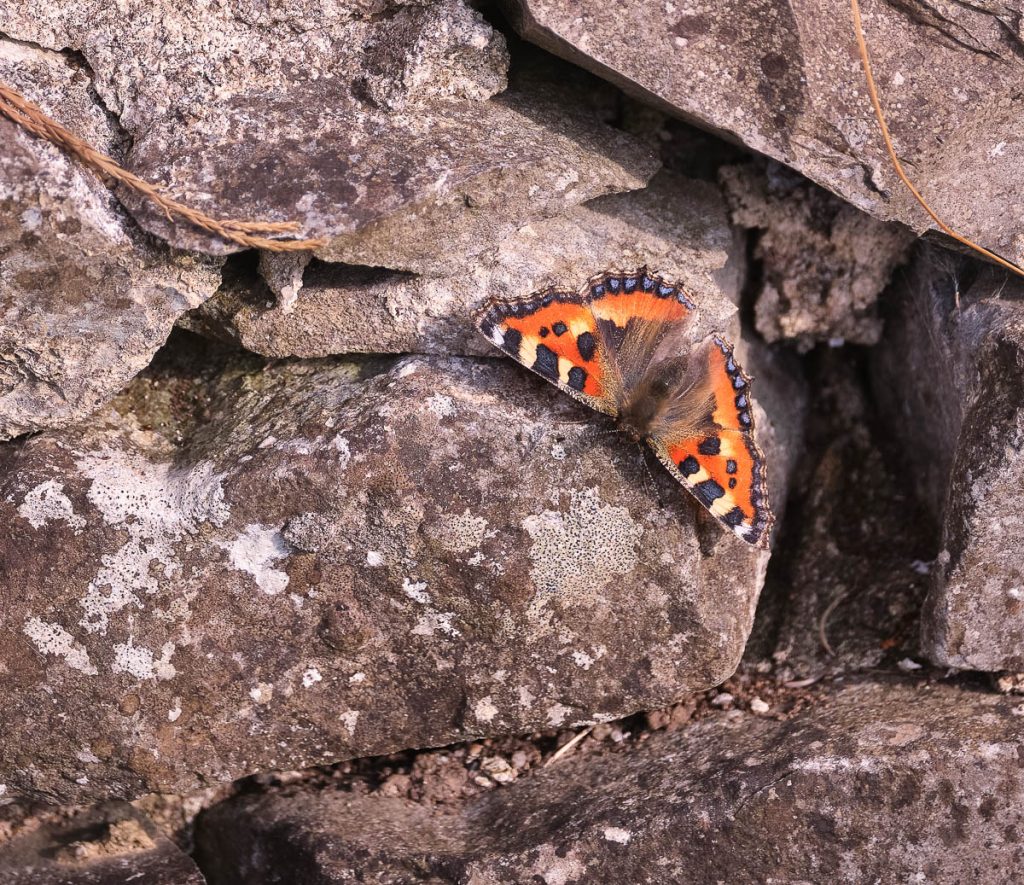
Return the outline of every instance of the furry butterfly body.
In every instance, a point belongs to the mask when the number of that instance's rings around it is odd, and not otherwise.
[[[687,290],[641,268],[634,273],[603,273],[591,279],[579,293],[549,288],[517,301],[492,300],[477,317],[480,330],[495,346],[585,404],[614,418],[619,429],[636,441],[645,440],[670,472],[717,519],[746,542],[765,548],[774,522],[768,500],[765,459],[755,441],[750,379],[736,363],[731,345],[717,333],[696,344],[689,335],[698,306]]]

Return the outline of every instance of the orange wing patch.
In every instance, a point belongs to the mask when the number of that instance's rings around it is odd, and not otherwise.
[[[671,324],[686,320],[697,308],[691,295],[684,289],[647,272],[645,267],[634,273],[602,274],[590,279],[586,291],[589,296],[593,313],[600,320],[606,320],[624,329],[632,319]]]
[[[605,398],[602,383],[604,362],[595,318],[583,295],[549,289],[526,301],[512,302],[491,302],[479,315],[479,326],[484,335],[498,347],[569,394],[602,412],[615,414],[614,405]]]
[[[706,434],[668,443],[654,439],[651,444],[658,456],[670,471],[714,516],[749,543],[767,546],[773,522],[768,499],[765,460],[753,437],[754,423],[749,390],[751,380],[735,362],[731,346],[716,336],[709,351],[709,380],[714,399],[713,425]]]

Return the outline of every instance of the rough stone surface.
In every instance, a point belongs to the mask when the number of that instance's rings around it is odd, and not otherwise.
[[[560,101],[558,79],[491,97],[505,89],[508,55],[504,40],[474,11],[456,0],[343,4],[315,2],[282,5],[149,3],[117,6],[89,0],[58,4],[30,2],[0,10],[0,32],[51,47],[78,50],[93,69],[95,88],[132,139],[126,165],[145,179],[162,183],[181,200],[216,217],[298,222],[303,236],[329,238],[319,255],[328,260],[423,271],[471,259],[476,243],[599,195],[642,186],[658,166],[654,156],[639,141]],[[161,212],[122,191],[121,197],[143,227],[179,247],[219,253],[239,250],[193,228],[169,222]]]
[[[705,327],[738,336],[737,308],[745,270],[743,242],[730,227],[721,193],[714,185],[661,172],[646,189],[599,198],[550,219],[525,226],[497,243],[472,267],[457,266],[445,276],[419,276],[385,270],[317,263],[297,272],[295,263],[279,261],[259,269],[268,286],[243,273],[228,281],[220,294],[189,321],[206,328],[212,323],[229,331],[245,348],[270,357],[314,357],[353,352],[495,353],[476,330],[472,314],[489,296],[520,297],[551,283],[575,290],[595,274],[610,267],[635,268],[645,263],[671,278],[681,280],[695,292]]]
[[[923,648],[936,663],[970,669],[1020,671],[1024,666],[1024,569],[1020,553],[1024,542],[1024,400],[1024,287],[1002,274],[931,251],[923,251],[896,296],[886,338],[876,361],[876,388],[906,455],[906,466],[920,494],[942,525],[942,537],[923,625]]]
[[[747,637],[767,558],[724,531],[652,460],[653,489],[638,449],[604,433],[600,419],[508,360],[411,358],[395,363],[286,363],[262,369],[200,356],[195,361],[211,375],[192,384],[173,370],[149,373],[85,427],[33,437],[0,450],[1,602],[7,734],[0,748],[0,779],[11,793],[70,801],[151,791],[180,792],[261,769],[308,765],[402,748],[615,717],[715,684],[733,672]],[[780,507],[797,451],[802,407],[800,386],[755,349],[748,362],[758,380],[760,442],[768,454],[770,491]]]
[[[761,262],[755,311],[755,327],[768,342],[792,341],[803,351],[820,342],[876,345],[883,329],[876,304],[895,267],[904,261],[914,236],[898,224],[880,222],[779,165],[768,162],[766,170],[755,164],[725,167],[719,172],[732,208],[732,219],[739,227],[759,230],[753,256]]]
[[[856,685],[840,690],[819,707],[783,723],[748,715],[720,714],[673,734],[657,735],[630,752],[565,761],[465,806],[433,809],[404,800],[333,790],[310,792],[297,788],[240,797],[205,813],[199,826],[201,861],[210,877],[225,883],[292,881],[297,869],[310,885],[359,880],[373,882],[639,882],[656,872],[659,882],[827,882],[904,881],[1001,883],[1012,880],[1024,859],[1020,836],[1024,790],[1019,736],[1024,709],[1017,699],[993,697],[943,686]]]
[[[608,78],[639,97],[742,143],[791,167],[878,218],[898,220],[920,232],[931,222],[897,179],[869,104],[848,2],[768,0],[666,4],[652,0],[624,5],[591,0],[567,4],[552,0],[506,0],[503,4],[521,35]],[[1014,3],[952,4],[918,0],[907,3],[864,3],[864,25],[885,110],[899,153],[912,178],[941,217],[972,238],[1024,264],[1024,204],[1018,198],[1019,169],[1024,165],[1024,145],[1017,125],[1024,111],[1024,62],[1020,10]],[[623,51],[641,38],[643,51]]]
[[[127,882],[138,882],[147,885],[205,885],[206,880],[190,857],[157,831],[152,822],[125,803],[111,802],[84,809],[42,812],[0,829],[9,831],[0,835],[0,880],[6,885],[120,885]]]
[[[54,148],[31,136],[4,118],[0,120],[0,298],[0,439],[75,422],[109,399],[149,362],[180,315],[214,293],[220,280],[216,262],[177,255],[151,244],[119,207],[105,186]],[[0,81],[23,93],[56,117],[75,120],[81,133],[100,148],[116,154],[119,148],[119,134],[92,95],[87,71],[67,56],[0,39]]]

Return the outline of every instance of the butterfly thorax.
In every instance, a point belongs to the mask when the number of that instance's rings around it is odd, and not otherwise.
[[[618,429],[634,441],[638,442],[651,436],[663,421],[686,368],[686,361],[682,358],[661,361],[648,369],[631,388],[625,389],[616,420]]]

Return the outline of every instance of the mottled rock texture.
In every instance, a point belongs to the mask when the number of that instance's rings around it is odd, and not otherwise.
[[[1024,475],[1024,287],[999,271],[985,269],[934,250],[922,251],[893,300],[886,338],[875,362],[876,389],[904,452],[905,466],[921,497],[942,524],[941,550],[936,562],[923,627],[923,648],[936,663],[970,669],[1020,671],[1024,666],[1024,503],[1021,499]]]
[[[591,0],[568,4],[552,0],[504,0],[503,5],[522,36],[607,78],[645,100],[785,163],[877,218],[898,220],[920,232],[931,222],[897,179],[866,95],[866,83],[857,52],[849,4],[843,0],[739,0],[669,4],[648,0],[623,5]],[[1024,164],[1024,145],[1017,125],[1024,111],[1024,64],[1020,9],[1014,4],[864,3],[864,25],[879,87],[897,149],[917,185],[940,215],[972,238],[1024,264],[1024,205],[1019,198],[1019,170]]]
[[[147,364],[168,335],[176,318],[214,293],[220,281],[217,262],[174,254],[144,238],[101,182],[57,150],[0,117],[0,331],[0,439],[79,421],[110,398]],[[92,93],[88,72],[71,57],[0,39],[0,81],[18,90],[56,117],[74,121],[80,134],[104,151],[119,153],[120,134]]]
[[[422,271],[469,259],[480,245],[531,220],[543,218],[602,194],[640,187],[658,167],[652,153],[638,141],[559,100],[559,80],[506,92],[508,57],[505,41],[476,12],[456,0],[430,2],[303,3],[278,5],[145,3],[120,6],[88,0],[56,4],[33,1],[0,9],[0,31],[19,39],[80,52],[92,69],[95,89],[131,138],[125,164],[145,179],[161,183],[184,202],[217,217],[299,222],[301,235],[329,239],[319,256],[329,260]],[[160,211],[121,191],[120,195],[143,227],[179,247],[219,253],[238,249],[188,226],[170,223]]]
[[[767,558],[721,529],[652,459],[653,486],[638,448],[603,432],[608,425],[511,361],[429,358],[364,363],[294,362],[265,367],[197,358],[209,378],[150,372],[86,426],[33,437],[0,450],[0,507],[6,723],[0,754],[0,778],[11,792],[68,801],[155,791],[181,791],[262,769],[312,765],[348,757],[619,716],[718,683],[732,672],[744,648]],[[774,501],[781,508],[798,446],[803,391],[770,357],[753,348],[747,355],[766,414],[756,415]]]
[[[516,298],[551,284],[577,289],[596,273],[610,267],[635,269],[645,263],[671,279],[683,281],[696,295],[705,327],[736,337],[739,331],[737,311],[745,268],[744,242],[729,225],[722,193],[712,184],[661,172],[646,188],[596,199],[549,219],[526,225],[496,243],[472,266],[455,265],[442,275],[424,275],[316,262],[302,269],[287,259],[261,262],[260,271],[267,285],[245,272],[230,277],[217,297],[189,321],[200,327],[214,324],[251,351],[273,357],[313,357],[352,352],[401,352],[483,354],[496,352],[476,331],[473,313],[490,297]]]
[[[298,869],[310,885],[359,880],[373,882],[640,882],[652,875],[665,882],[830,882],[903,881],[1003,883],[1012,879],[1022,863],[1023,787],[1019,737],[1024,708],[1015,700],[948,688],[893,685],[851,685],[787,722],[724,713],[673,734],[655,735],[634,751],[567,761],[462,807],[430,808],[404,800],[332,790],[306,792],[299,788],[239,797],[203,815],[199,830],[203,868],[219,883],[288,882]]]
[[[205,885],[206,880],[190,857],[159,833],[149,820],[125,803],[111,802],[89,808],[38,813],[10,828],[9,838],[0,838],[0,880],[6,885],[120,885],[129,881],[147,885]]]
[[[753,257],[760,262],[754,319],[757,330],[768,342],[789,341],[803,351],[820,342],[876,345],[883,329],[876,305],[896,266],[904,260],[914,235],[901,225],[879,221],[840,200],[787,168],[770,163],[723,167],[720,173],[732,210],[732,221],[740,227],[757,231]]]

